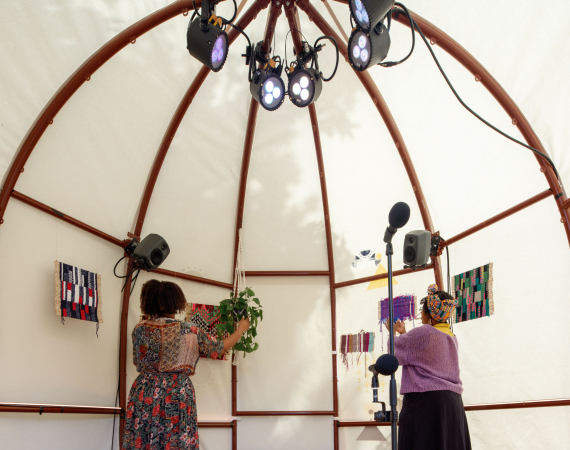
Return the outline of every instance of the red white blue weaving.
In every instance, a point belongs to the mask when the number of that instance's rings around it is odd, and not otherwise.
[[[95,273],[67,264],[55,261],[55,283],[56,291],[55,300],[56,314],[62,317],[62,323],[65,318],[72,318],[87,321],[102,323],[101,276]]]

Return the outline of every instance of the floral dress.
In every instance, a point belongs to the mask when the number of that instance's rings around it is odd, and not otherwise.
[[[148,450],[198,450],[199,446],[195,392],[189,377],[195,373],[195,369],[200,356],[216,359],[223,350],[223,342],[210,337],[202,330],[189,323],[167,318],[158,318],[144,321],[138,324],[133,331],[133,361],[140,373],[131,388],[127,405],[126,418],[122,446],[123,450],[139,449]]]

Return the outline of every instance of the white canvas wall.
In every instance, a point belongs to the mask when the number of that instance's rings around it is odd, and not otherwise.
[[[112,276],[113,265],[122,254],[119,248],[11,199],[0,228],[0,401],[113,406],[116,395],[121,281]],[[172,115],[201,65],[187,54],[184,39],[188,18],[179,16],[138,38],[95,73],[64,106],[37,145],[15,189],[123,240],[131,229],[152,162]],[[568,397],[568,333],[564,314],[569,287],[566,274],[570,268],[568,243],[552,198],[451,246],[451,276],[491,261],[495,268],[495,317],[457,325],[465,404]],[[417,40],[413,57],[400,67],[370,70],[402,133],[424,191],[436,230],[448,238],[548,188],[531,152],[498,136],[467,113],[452,96],[422,42]],[[177,132],[157,181],[142,234],[163,234],[173,250],[163,267],[231,283],[233,242],[241,159],[250,99],[243,62],[243,37],[231,48],[225,70],[208,76]],[[563,180],[570,184],[569,131],[565,125],[569,112],[567,2],[556,1],[541,10],[531,1],[495,1],[491,10],[475,3],[413,0],[406,5],[451,35],[488,69],[520,107],[555,162]],[[338,72],[316,103],[327,181],[337,282],[374,274],[375,266],[351,267],[355,253],[366,248],[379,253],[386,268],[382,235],[389,209],[397,200],[409,202],[413,214],[405,231],[424,228],[415,199],[398,154],[369,96],[341,58]],[[0,169],[4,176],[21,142],[46,103],[84,60],[123,29],[165,5],[167,1],[127,2],[29,2],[5,3],[0,20]],[[327,258],[319,177],[308,113],[286,102],[276,113],[259,110],[246,195],[244,226],[244,257],[247,270],[327,270]],[[330,299],[327,277],[310,278],[248,279],[266,307],[266,319],[260,326],[260,351],[239,361],[238,410],[332,409]],[[467,413],[474,448],[566,448],[568,408]],[[113,419],[103,416],[1,414],[0,433],[11,448],[109,448]],[[53,309],[53,259],[102,273],[106,318],[96,339],[94,325],[68,319],[63,327]],[[238,428],[239,449],[276,448],[331,449],[332,417],[242,418]],[[230,420],[230,362],[201,360],[195,380],[200,420]],[[337,290],[337,346],[342,334],[377,330],[377,301],[387,295],[387,288],[368,291],[365,284]],[[505,131],[520,137],[511,120],[472,76],[435,46],[435,51],[459,93],[478,112]],[[368,420],[372,407],[362,360],[347,373],[338,359],[340,420]],[[216,303],[227,295],[226,290],[176,279],[191,302]],[[395,293],[414,292],[421,298],[434,273],[429,271],[397,278]],[[232,448],[229,429],[201,429],[201,447],[208,449]],[[408,28],[393,25],[391,60],[407,53],[410,37]],[[360,429],[340,429],[341,449],[385,448],[381,444],[356,442]],[[149,276],[142,273],[129,306],[129,330],[138,322],[140,286]],[[283,13],[276,28],[277,53],[282,55],[287,26]],[[247,30],[255,43],[262,38],[266,11]],[[300,11],[303,33],[311,43],[321,34]],[[322,51],[321,66],[326,76],[333,65],[330,44]],[[334,2],[333,9],[349,32],[347,7]],[[394,269],[401,268],[402,233],[395,240]],[[128,385],[137,376],[129,358]],[[326,8],[317,1],[314,6],[328,19]]]

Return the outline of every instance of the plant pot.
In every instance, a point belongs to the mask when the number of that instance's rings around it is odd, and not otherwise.
[[[242,308],[240,309],[234,309],[234,311],[237,315],[239,320],[243,318],[248,318],[247,309],[248,308]]]

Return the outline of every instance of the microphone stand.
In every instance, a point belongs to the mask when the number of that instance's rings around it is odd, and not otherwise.
[[[393,302],[392,260],[393,248],[391,241],[393,236],[397,230],[390,227],[387,228],[384,238],[384,242],[386,242],[386,255],[388,259],[388,279],[389,301],[389,325],[390,347],[390,354],[394,356],[394,343]],[[391,411],[391,422],[392,450],[397,450],[397,424],[398,420],[397,403],[397,388],[394,372],[391,375],[389,391]]]

